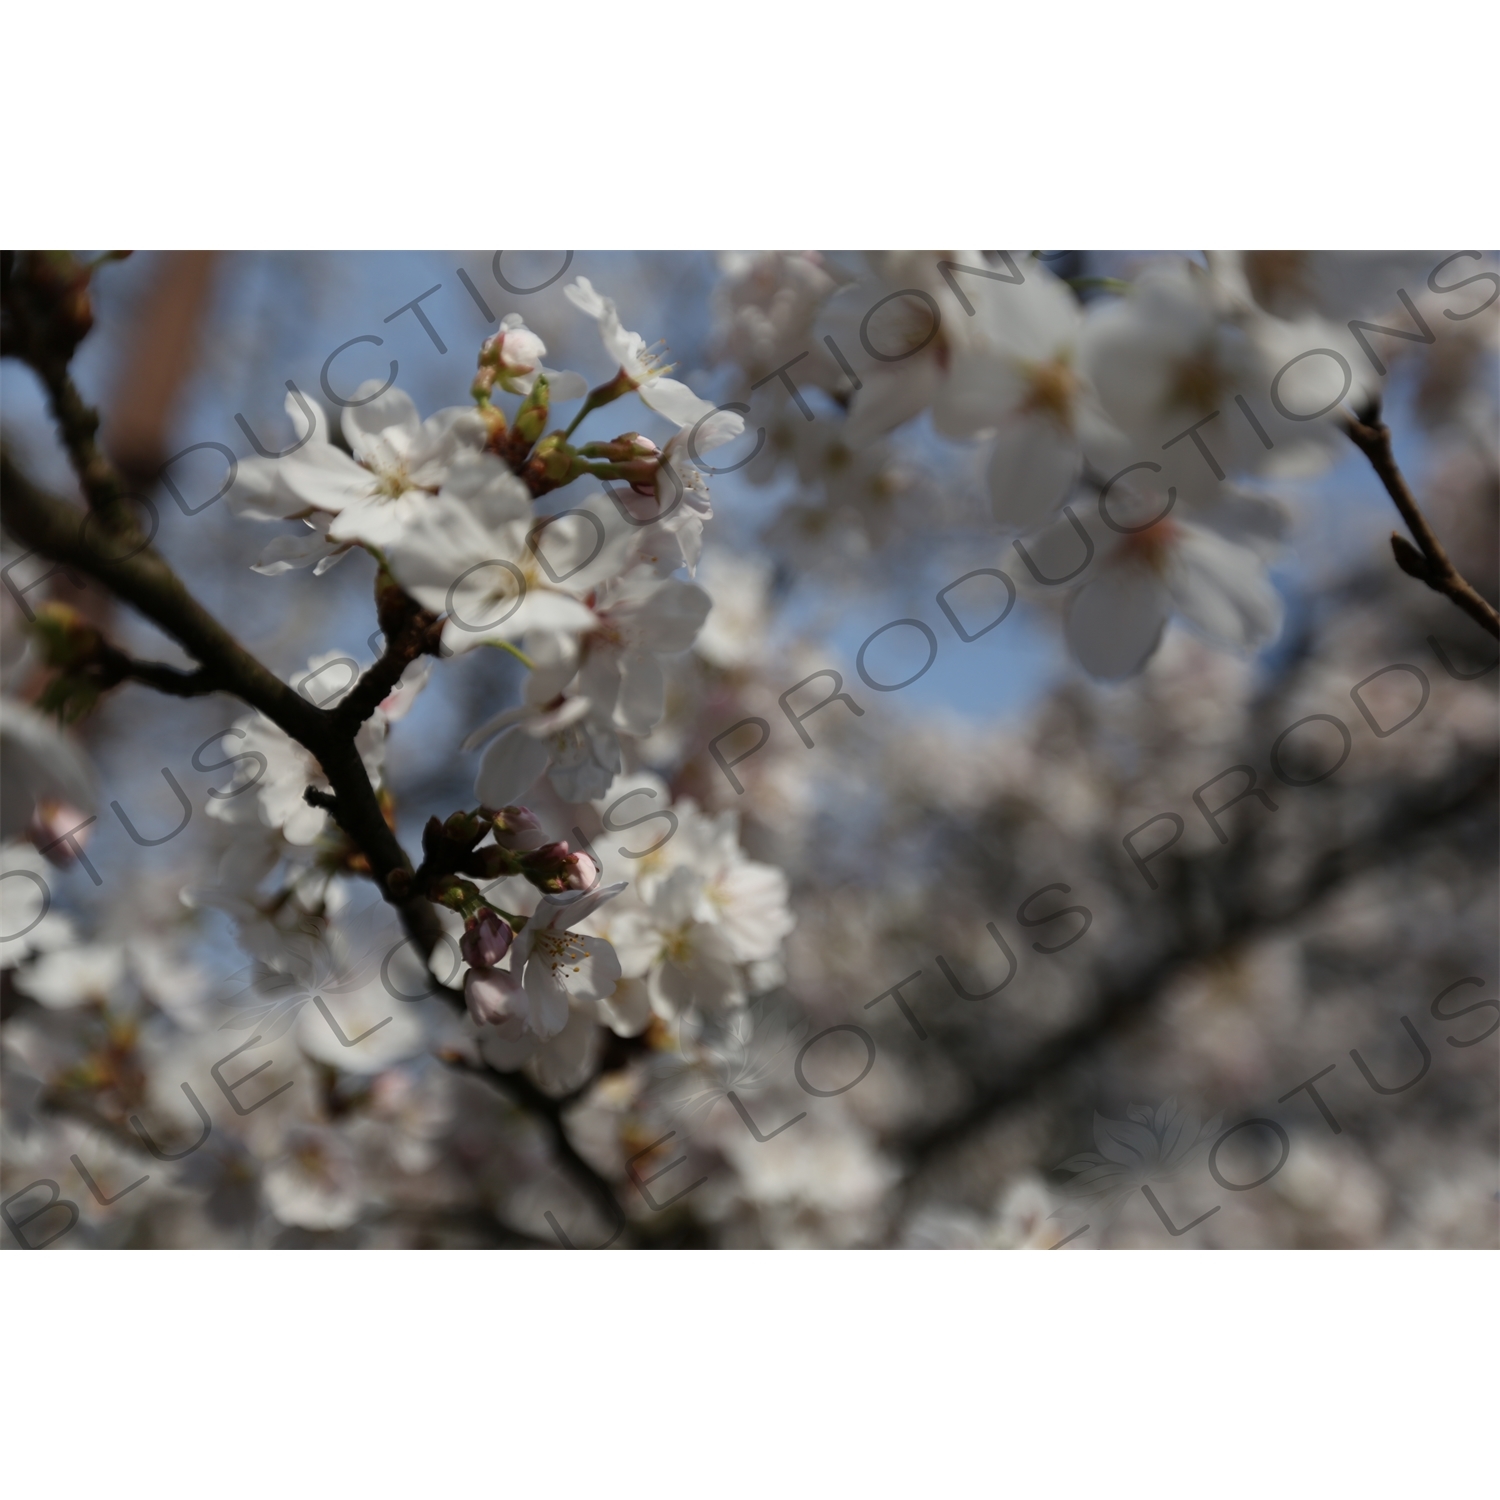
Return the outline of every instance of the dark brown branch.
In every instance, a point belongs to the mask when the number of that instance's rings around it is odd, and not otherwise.
[[[343,731],[352,736],[396,686],[409,665],[423,655],[439,652],[442,620],[417,604],[401,590],[393,578],[382,569],[375,582],[378,621],[387,641],[382,657],[365,673],[334,709],[334,718]]]
[[[1346,417],[1342,425],[1348,436],[1367,458],[1410,530],[1415,546],[1397,533],[1392,534],[1392,550],[1400,569],[1448,598],[1496,638],[1500,638],[1500,615],[1456,569],[1418,506],[1393,456],[1389,428],[1381,421],[1378,405],[1368,418]]]
[[[482,1063],[476,1064],[458,1054],[442,1054],[442,1061],[452,1068],[480,1079],[531,1114],[540,1117],[545,1123],[554,1148],[569,1172],[587,1191],[604,1213],[609,1225],[623,1223],[625,1216],[608,1182],[577,1150],[568,1135],[561,1114],[576,1095],[555,1099],[543,1092],[522,1072],[502,1073]]]
[[[89,574],[175,638],[202,667],[190,675],[196,688],[229,692],[265,715],[318,759],[337,799],[336,822],[368,860],[371,874],[385,897],[399,906],[407,932],[429,952],[441,936],[436,914],[425,901],[398,898],[387,883],[394,871],[410,872],[411,866],[392,831],[349,731],[332,711],[319,709],[273,674],[241,645],[194,599],[169,566],[143,539],[127,510],[117,526],[106,530],[99,518],[42,492],[0,453],[0,518],[16,538],[47,557]]]
[[[75,348],[93,325],[88,285],[93,267],[79,263],[64,252],[4,252],[3,275],[4,353],[22,360],[34,369],[46,390],[51,411],[90,508],[113,519],[123,511],[126,494],[124,483],[96,441],[99,415],[82,400],[68,368]]]
[[[17,539],[56,561],[67,563],[90,575],[173,635],[204,666],[190,675],[156,664],[133,664],[170,675],[175,689],[191,680],[205,691],[229,691],[265,715],[316,755],[333,790],[331,795],[312,788],[311,802],[330,811],[338,825],[364,855],[383,894],[398,909],[405,931],[423,955],[431,953],[443,935],[435,908],[420,896],[404,897],[409,884],[387,882],[397,870],[409,876],[412,868],[388,824],[352,738],[360,721],[342,722],[337,712],[318,709],[277,678],[242,647],[194,600],[166,563],[147,546],[131,552],[141,539],[130,531],[100,537],[101,527],[82,511],[42,492],[0,453],[0,518]],[[551,1100],[521,1074],[496,1074],[486,1068],[484,1075],[525,1109],[542,1115],[561,1160],[616,1220],[621,1214],[610,1187],[573,1148],[561,1119],[562,1102]],[[442,997],[461,1011],[462,993],[444,988]],[[386,672],[396,667],[388,651]]]
[[[221,689],[241,698],[316,752],[313,742],[326,735],[326,715],[280,680],[249,653],[190,594],[166,562],[141,537],[133,517],[125,516],[120,524],[107,530],[87,513],[40,490],[4,455],[0,455],[0,519],[17,539],[51,559],[88,574],[176,639]]]
[[[165,664],[134,659],[106,643],[99,652],[100,681],[103,688],[112,687],[124,681],[135,681],[164,694],[181,697],[203,696],[220,690],[217,682],[202,668],[189,672]]]

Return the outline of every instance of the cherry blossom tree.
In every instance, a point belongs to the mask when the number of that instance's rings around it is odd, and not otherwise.
[[[458,273],[490,329],[464,382],[427,414],[395,377],[287,388],[280,439],[243,416],[219,499],[220,552],[171,566],[156,504],[194,515],[168,465],[123,469],[74,373],[117,258],[6,252],[4,353],[33,372],[78,493],[37,478],[32,448],[7,434],[3,853],[7,1222],[19,1243],[1084,1245],[1116,1243],[1474,1243],[1493,1231],[1470,1197],[1495,1105],[1479,984],[1492,985],[1494,724],[1494,357],[1500,274],[1482,254],[757,253],[695,259],[699,302],[665,301],[692,353],[681,365],[626,325],[601,270],[562,274],[545,310],[498,307],[482,260]],[[106,892],[88,850],[104,822],[145,851],[172,843],[90,763],[108,723],[154,768],[166,700],[233,702],[228,724],[159,774],[199,843]],[[903,706],[935,662],[958,674],[960,706],[1005,656],[1052,663],[1022,722]],[[1243,1115],[1275,1119],[1289,1150],[1259,1197],[1215,1187],[1246,1146],[1223,1135]],[[275,668],[213,607],[230,569],[268,613]],[[369,576],[369,660],[347,654],[326,621]],[[1298,1090],[1327,1053],[1367,1091],[1330,1104]],[[1337,500],[1336,483],[1392,502],[1405,533],[1382,528]],[[1377,1108],[1414,1110],[1421,1161],[1389,1148]],[[1412,1035],[1439,1102],[1402,1102]],[[179,660],[143,656],[123,607],[150,624]],[[874,600],[893,615],[853,649],[844,627]],[[438,736],[426,789],[401,758]],[[473,753],[471,799],[441,801]],[[404,313],[447,354],[419,298]]]

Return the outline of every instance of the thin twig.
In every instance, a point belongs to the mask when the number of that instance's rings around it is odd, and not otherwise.
[[[220,690],[217,682],[202,667],[190,672],[159,663],[135,659],[105,642],[98,651],[101,686],[108,688],[124,681],[135,681],[164,694],[186,698],[206,695]]]
[[[1342,425],[1350,438],[1366,457],[1392,499],[1415,540],[1415,546],[1397,533],[1392,533],[1392,549],[1399,568],[1447,597],[1492,635],[1500,639],[1500,615],[1457,570],[1417,504],[1393,456],[1389,427],[1381,421],[1378,404],[1366,419],[1346,415]]]
[[[437,654],[441,643],[442,620],[416,603],[382,570],[376,581],[377,618],[387,641],[383,655],[359,680],[333,710],[335,721],[351,737],[393,690],[410,664],[425,654]]]

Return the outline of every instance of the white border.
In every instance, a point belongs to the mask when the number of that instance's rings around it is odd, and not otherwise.
[[[660,248],[871,245],[1382,248],[1497,241],[1490,116],[1500,8],[1473,0],[1429,10],[1284,0],[1239,7],[1161,0],[1124,8],[1091,0],[1036,8],[769,0],[730,6],[663,0],[639,10],[597,0],[425,9],[379,0],[353,8],[325,0],[266,0],[253,7],[146,0],[131,6],[80,0],[68,7],[13,7],[5,31],[10,65],[0,103],[7,154],[0,237],[6,244],[370,248],[444,244]]]
[[[368,1251],[7,1256],[3,1403],[9,1419],[8,1476],[32,1476],[65,1493],[285,1495],[411,1496],[468,1479],[492,1494],[532,1483],[551,1495],[893,1496],[1015,1493],[1025,1483],[1048,1495],[1400,1496],[1439,1494],[1490,1476],[1500,1287],[1492,1252],[1081,1253],[823,1252],[412,1254]]]

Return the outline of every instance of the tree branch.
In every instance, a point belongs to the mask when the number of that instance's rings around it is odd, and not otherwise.
[[[360,679],[333,710],[334,720],[351,737],[395,687],[409,665],[424,654],[439,654],[442,620],[410,599],[382,566],[376,582],[377,617],[387,642],[382,656]]]
[[[513,1103],[544,1121],[555,1150],[567,1169],[604,1211],[607,1224],[624,1222],[625,1216],[609,1183],[577,1150],[568,1135],[562,1117],[563,1110],[577,1095],[571,1094],[561,1099],[554,1099],[542,1091],[522,1072],[502,1073],[485,1063],[475,1064],[459,1054],[444,1053],[440,1059],[451,1068],[478,1078],[511,1099]]]
[[[1417,504],[1393,456],[1389,428],[1381,421],[1378,404],[1366,419],[1346,416],[1342,424],[1348,436],[1366,457],[1392,499],[1415,540],[1415,547],[1398,533],[1392,533],[1392,549],[1399,568],[1451,600],[1493,636],[1500,638],[1500,615],[1457,570]]]
[[[160,663],[135,659],[107,643],[103,643],[98,654],[101,684],[103,688],[113,687],[123,681],[135,681],[164,694],[181,697],[203,696],[220,690],[219,684],[202,668],[188,672]]]
[[[911,1165],[904,1198],[934,1157],[990,1126],[1000,1116],[1029,1100],[1139,1018],[1172,977],[1187,968],[1230,951],[1250,939],[1305,916],[1347,880],[1367,870],[1383,857],[1453,837],[1453,825],[1473,811],[1474,799],[1495,794],[1496,774],[1493,756],[1480,756],[1467,763],[1463,777],[1449,776],[1409,797],[1400,798],[1386,815],[1356,841],[1330,849],[1313,862],[1297,885],[1272,907],[1241,898],[1229,900],[1218,921],[1189,929],[1180,941],[1129,975],[1103,986],[1099,1001],[1087,1015],[1043,1042],[1006,1075],[985,1086],[960,1112],[906,1141]],[[1209,859],[1182,859],[1163,877],[1164,894],[1170,899],[1191,889],[1213,885]],[[1178,901],[1183,910],[1191,904],[1184,897]]]
[[[387,693],[430,635],[432,617],[412,604],[409,628],[396,633],[384,656],[336,710],[320,710],[274,676],[195,601],[164,560],[144,545],[122,557],[141,538],[115,531],[102,546],[98,519],[39,490],[0,452],[0,515],[7,530],[33,549],[90,575],[167,631],[205,665],[190,674],[157,663],[139,663],[115,653],[132,678],[180,695],[225,690],[259,710],[317,757],[333,790],[309,800],[326,810],[365,857],[384,897],[398,909],[404,930],[425,957],[440,942],[443,930],[433,905],[397,880],[395,890],[387,880],[397,870],[410,874],[412,867],[386,820],[352,737],[364,719]],[[564,1101],[553,1101],[521,1074],[499,1074],[486,1066],[479,1074],[526,1110],[541,1115],[563,1164],[609,1212],[612,1222],[622,1213],[608,1184],[575,1150],[560,1116]],[[465,1007],[461,993],[441,986],[442,997],[457,1009]],[[363,688],[354,712],[341,712]]]
[[[399,908],[407,933],[429,953],[441,934],[436,913],[426,901],[392,889],[387,880],[398,870],[409,874],[412,867],[389,825],[355,745],[351,729],[334,712],[318,708],[278,678],[244,648],[195,600],[167,563],[141,537],[133,517],[126,514],[117,526],[106,530],[100,518],[46,494],[32,483],[0,452],[0,520],[17,539],[44,555],[88,574],[170,634],[202,666],[196,673],[161,678],[179,689],[190,679],[195,690],[229,692],[260,712],[315,755],[336,795],[336,822],[369,862],[370,872],[385,898]],[[149,676],[174,672],[163,666]]]
[[[68,371],[72,353],[94,323],[88,288],[94,265],[80,264],[64,252],[6,252],[0,265],[6,354],[23,360],[37,373],[47,392],[50,408],[89,506],[104,517],[118,517],[127,494],[122,479],[95,440],[100,418],[82,399]]]
[[[181,697],[224,690],[256,709],[317,758],[333,792],[308,789],[307,801],[326,810],[364,858],[384,898],[398,909],[404,929],[425,958],[444,935],[435,907],[411,887],[412,866],[389,825],[354,741],[358,732],[415,658],[439,649],[441,621],[410,599],[384,571],[377,578],[376,603],[387,650],[335,709],[322,710],[283,682],[242,646],[195,598],[143,535],[128,505],[121,477],[94,441],[99,418],[80,398],[67,370],[73,351],[92,323],[87,296],[87,272],[65,256],[2,254],[5,352],[25,359],[41,375],[90,510],[81,510],[37,488],[0,450],[0,521],[17,539],[44,556],[87,574],[167,632],[201,665],[192,672],[133,659],[99,639],[92,659],[102,679],[135,680]],[[559,1158],[615,1221],[624,1218],[609,1184],[577,1153],[560,1118],[568,1100],[552,1100],[523,1075],[464,1064],[546,1123]],[[441,998],[463,1012],[463,993],[440,984]]]

